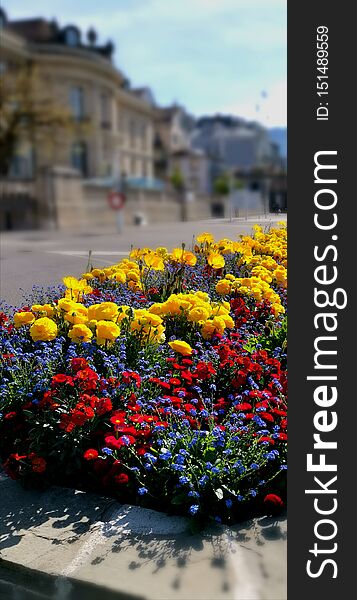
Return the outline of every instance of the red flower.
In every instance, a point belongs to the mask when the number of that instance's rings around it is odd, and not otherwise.
[[[15,459],[13,460],[18,461],[25,459],[26,457],[26,455],[20,455],[17,453],[13,453],[15,454],[10,454],[10,456],[9,458]]]
[[[74,371],[77,372],[88,367],[88,363],[85,358],[77,357],[71,360],[71,366]]]
[[[259,440],[259,442],[268,442],[273,445],[275,444],[275,441],[271,438],[267,436],[262,436]]]
[[[100,398],[96,407],[96,411],[99,416],[111,411],[113,407],[112,408],[112,403],[110,399],[108,398]]]
[[[120,425],[125,425],[125,420],[122,414],[123,413],[115,413],[110,417],[110,421],[112,424],[122,426]]]
[[[269,510],[274,512],[283,508],[284,504],[282,500],[278,495],[274,494],[269,494],[265,496],[264,501],[264,502]]]
[[[235,409],[241,411],[245,411],[250,410],[252,409],[252,405],[246,402],[242,402],[244,403],[240,403],[234,406]]]
[[[87,449],[84,453],[83,455],[84,459],[90,461],[98,458],[98,451],[94,449]]]
[[[107,435],[106,437],[105,435],[105,445],[111,449],[116,450],[116,449],[120,449],[122,445],[121,443],[115,436],[111,435]]]
[[[199,362],[196,367],[196,373],[198,376],[198,378],[202,380],[207,379],[211,377],[211,375],[216,374],[216,371],[213,366],[212,363]]]
[[[9,420],[15,417],[18,414],[14,411],[7,413],[4,417],[4,419]]]
[[[274,420],[273,416],[269,413],[265,412],[263,412],[259,413],[259,415],[263,420],[271,422],[274,422]]]
[[[127,484],[129,480],[129,476],[125,473],[119,473],[118,475],[114,476],[114,482],[120,485],[124,485]]]
[[[43,473],[46,469],[47,464],[45,459],[41,457],[34,457],[36,458],[32,459],[32,470],[37,473]]]

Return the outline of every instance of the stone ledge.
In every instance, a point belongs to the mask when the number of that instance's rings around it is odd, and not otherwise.
[[[259,518],[230,528],[216,526],[194,535],[189,533],[188,520],[182,517],[168,517],[163,513],[128,505],[121,505],[112,499],[74,490],[54,487],[45,491],[24,491],[18,483],[2,477],[0,483],[1,502],[0,513],[0,591],[10,587],[27,593],[29,600],[48,598],[62,600],[77,600],[81,594],[88,600],[101,597],[105,600],[227,600],[286,600],[286,519]],[[20,593],[13,598],[22,598]],[[4,592],[7,599],[12,597]]]

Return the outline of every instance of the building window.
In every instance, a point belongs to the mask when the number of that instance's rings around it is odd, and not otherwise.
[[[129,125],[129,130],[130,146],[132,149],[135,145],[136,130],[135,123],[133,120],[130,120]]]
[[[80,41],[80,36],[78,31],[77,28],[73,27],[68,27],[65,31],[64,36],[65,42],[68,46],[75,47],[79,45]]]
[[[6,26],[7,22],[7,19],[6,14],[0,7],[0,29],[4,28]]]
[[[143,123],[142,122],[140,131],[141,143],[142,149],[145,150],[147,149],[147,128],[145,123]]]
[[[9,176],[18,179],[29,179],[33,178],[34,174],[35,156],[34,149],[30,146],[26,145],[21,148],[18,151],[12,159],[9,171]]]
[[[130,173],[132,177],[135,177],[136,175],[136,161],[134,157],[131,157],[130,162]]]
[[[110,99],[107,93],[102,93],[100,97],[100,106],[101,120],[101,124],[102,128],[106,129],[110,129],[111,125],[110,104]]]
[[[78,121],[83,119],[84,115],[84,93],[82,88],[77,86],[72,86],[70,89],[69,99],[73,117]]]
[[[84,178],[87,174],[87,145],[83,142],[77,142],[72,145],[71,150],[71,166],[75,169],[79,171]]]

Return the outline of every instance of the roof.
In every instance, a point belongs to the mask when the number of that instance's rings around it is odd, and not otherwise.
[[[29,41],[34,42],[44,42],[48,43],[57,39],[59,31],[58,24],[54,21],[50,22],[42,18],[35,18],[31,19],[15,20],[7,22],[6,28],[7,28],[17,34]]]
[[[86,44],[81,41],[81,32],[79,28],[71,23],[61,28],[55,20],[50,21],[39,17],[31,19],[7,20],[5,25],[5,29],[16,34],[28,42],[36,44],[56,44],[67,45],[65,39],[65,31],[70,28],[78,31],[79,43],[72,49],[80,48],[89,52],[99,54],[110,60],[114,50],[114,44],[110,41],[103,45],[98,45],[94,43],[90,43]]]

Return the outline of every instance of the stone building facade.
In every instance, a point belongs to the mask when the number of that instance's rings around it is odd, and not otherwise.
[[[107,177],[116,177],[124,173],[130,178],[151,179],[153,175],[154,108],[152,102],[144,95],[132,90],[123,74],[113,63],[113,45],[110,41],[103,45],[97,44],[95,31],[89,30],[84,40],[81,31],[74,25],[60,27],[57,22],[41,19],[19,20],[11,21],[0,8],[1,46],[0,71],[7,77],[17,77],[20,72],[29,67],[36,73],[37,93],[52,100],[56,106],[68,112],[72,127],[63,129],[55,139],[44,139],[35,136],[31,142],[27,139],[20,140],[7,178],[11,180],[34,180],[45,172],[58,167],[76,169],[83,179]],[[6,219],[10,224],[9,214]]]

